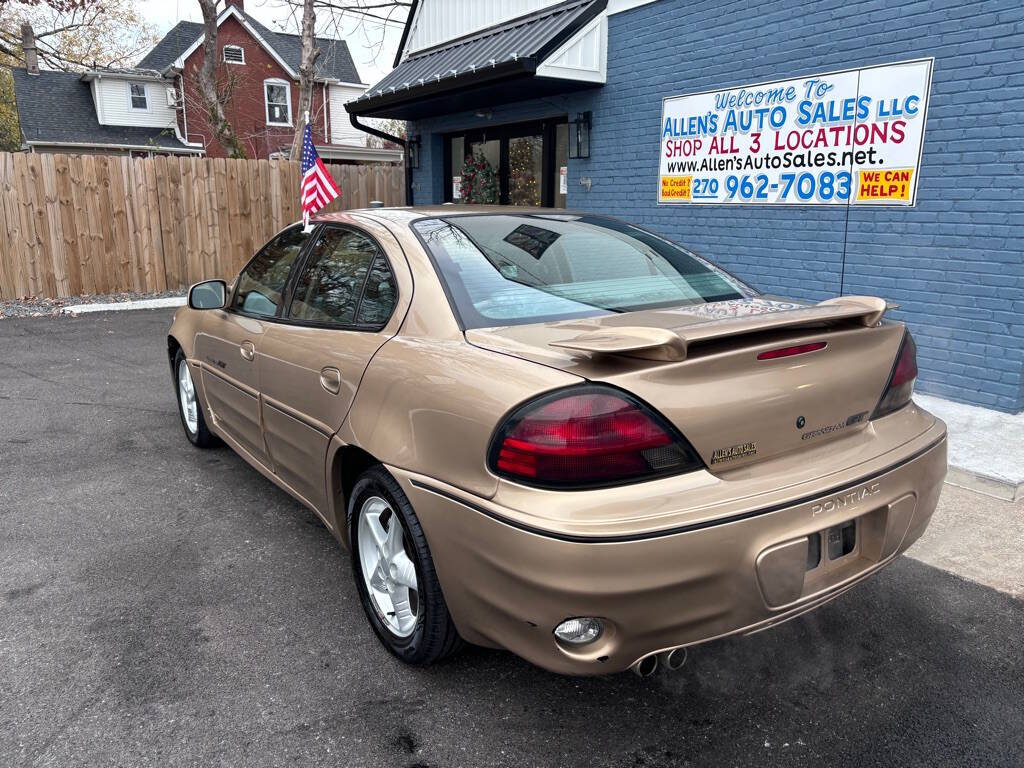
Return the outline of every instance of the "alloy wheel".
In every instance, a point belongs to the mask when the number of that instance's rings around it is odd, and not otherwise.
[[[379,496],[370,496],[361,506],[358,522],[358,546],[362,577],[368,594],[379,618],[392,634],[402,638],[410,636],[415,629],[419,613],[419,593],[415,566],[407,551],[405,531],[398,516],[387,501]]]
[[[193,381],[186,360],[182,359],[179,364],[177,373],[179,397],[183,418],[190,434],[195,435],[198,431],[198,408]]]

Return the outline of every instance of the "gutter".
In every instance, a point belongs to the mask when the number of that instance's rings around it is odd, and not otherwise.
[[[409,156],[407,140],[397,136],[392,135],[373,127],[360,123],[357,114],[348,111],[351,125],[359,130],[382,139],[388,141],[398,144],[403,147],[405,174],[405,178],[406,206],[413,206],[412,174],[409,165]]]
[[[134,70],[130,71],[114,70],[87,70],[79,79],[83,82],[91,82],[94,80],[100,80],[104,78],[119,80],[145,81],[148,82],[160,82],[165,79],[162,73],[157,70]]]
[[[182,149],[158,145],[140,145],[106,144],[79,142],[41,141],[26,141],[26,145],[33,150],[37,147],[83,147],[99,149],[115,149],[154,152],[166,152],[176,154],[197,154],[191,147],[202,150],[201,145],[186,145],[191,148]]]
[[[382,149],[349,145],[328,143],[324,145],[318,145],[317,150],[321,157],[327,162],[342,160],[374,161],[395,162],[401,160],[401,149]]]
[[[189,142],[182,134],[176,120],[175,120],[173,128],[175,136],[185,147],[197,149],[204,155],[206,151],[206,146],[201,143],[197,143]],[[186,123],[186,131],[187,129],[187,121]]]

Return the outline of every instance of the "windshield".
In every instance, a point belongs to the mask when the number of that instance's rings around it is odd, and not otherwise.
[[[597,216],[542,214],[476,214],[418,220],[412,225],[430,251],[465,329],[530,323],[665,307],[683,306],[757,296],[757,292],[705,260],[661,238],[617,220]]]

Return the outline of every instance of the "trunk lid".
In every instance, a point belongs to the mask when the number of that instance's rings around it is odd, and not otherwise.
[[[882,300],[866,297],[843,297],[814,305],[763,297],[685,307],[617,314],[586,319],[469,330],[465,338],[474,345],[557,368],[592,381],[608,383],[633,393],[667,418],[686,436],[712,472],[726,471],[788,452],[816,447],[866,427],[888,381],[904,333],[901,324],[879,324],[887,306]],[[757,359],[760,354],[799,345],[816,345],[826,344],[815,351],[768,359]]]

